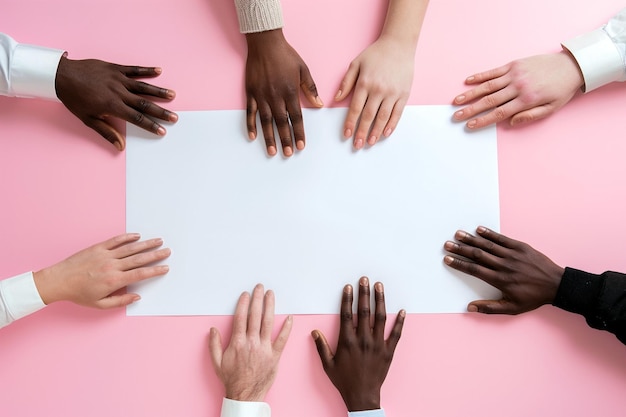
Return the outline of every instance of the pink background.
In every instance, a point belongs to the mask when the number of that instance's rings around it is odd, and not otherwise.
[[[527,416],[622,416],[626,401],[626,350],[611,334],[590,329],[582,318],[548,306],[517,318],[475,315],[410,315],[383,391],[383,405],[391,416]],[[223,391],[212,370],[206,346],[209,326],[217,326],[228,336],[231,317],[126,317],[124,310],[96,311],[59,303],[0,331],[0,399],[4,416],[205,416],[218,414]],[[564,110],[546,120],[524,128],[498,127],[502,231],[545,252],[557,263],[596,272],[608,269],[626,271],[624,248],[626,200],[623,125],[626,85],[615,85],[574,99]],[[124,231],[125,160],[58,103],[0,97],[0,198],[0,277],[45,267],[89,245]],[[172,110],[244,109],[243,78],[245,43],[237,28],[232,0],[149,1],[145,0],[2,0],[0,29],[22,42],[65,48],[72,58],[98,58],[116,63],[163,66],[164,71],[156,84],[177,90]],[[411,104],[447,104],[464,89],[463,80],[469,75],[527,55],[557,51],[561,40],[597,28],[623,6],[620,0],[603,0],[581,8],[565,0],[513,2],[492,0],[466,1],[432,0],[418,47]],[[283,0],[287,38],[309,65],[323,100],[329,105],[347,65],[378,34],[387,2],[383,0]],[[277,379],[268,397],[275,415],[344,415],[343,402],[323,373],[309,331],[318,327],[335,343],[337,316],[297,316]],[[337,296],[342,288],[328,288],[329,296]],[[389,297],[402,288],[386,288]]]

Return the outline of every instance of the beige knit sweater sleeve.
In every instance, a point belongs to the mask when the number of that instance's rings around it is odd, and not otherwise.
[[[251,33],[271,30],[283,27],[283,21],[280,0],[235,0],[235,4],[241,33]]]

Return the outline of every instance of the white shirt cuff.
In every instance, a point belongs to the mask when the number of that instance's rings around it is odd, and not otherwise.
[[[607,84],[615,81],[619,81],[624,75],[624,62],[616,46],[606,32],[602,29],[598,29],[562,43],[562,47],[568,50],[575,58],[582,73],[585,83],[583,88],[586,93]]]
[[[385,414],[384,409],[380,408],[382,409],[369,410],[361,411],[348,412],[348,417],[385,417]]]
[[[40,296],[35,284],[32,272],[28,272],[11,278],[0,281],[0,313],[2,313],[2,307],[4,307],[4,314],[0,314],[0,327],[5,326],[16,320],[33,313],[46,306]]]
[[[19,97],[34,97],[48,99],[57,100],[55,84],[57,70],[59,62],[65,51],[32,45],[22,44],[18,44],[14,50],[11,58],[9,80],[10,78],[10,94]]]
[[[277,29],[283,27],[283,21],[282,10],[280,0],[235,0],[235,5],[241,33],[253,33],[267,31]]]
[[[258,402],[238,401],[224,398],[222,404],[221,417],[271,417],[271,410],[269,404],[264,402]]]

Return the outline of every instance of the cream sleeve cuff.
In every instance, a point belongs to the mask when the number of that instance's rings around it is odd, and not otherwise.
[[[283,24],[282,10],[280,0],[235,0],[235,5],[241,33],[251,33],[267,31],[282,28]]]
[[[262,402],[258,402],[238,401],[225,398],[223,400],[221,412],[221,417],[271,417],[271,410],[269,404]]]
[[[626,78],[626,70],[624,60],[615,44],[606,32],[602,29],[598,29],[594,31],[574,38],[562,43],[562,47],[570,52],[575,58],[582,73],[585,83],[583,89],[584,92],[588,92],[607,84],[616,81],[624,81]]]
[[[348,412],[348,417],[385,417],[385,413],[383,408],[379,409],[362,411]]]
[[[4,327],[14,321],[42,309],[45,305],[39,294],[35,284],[32,272],[28,272],[11,278],[0,281],[0,327]]]

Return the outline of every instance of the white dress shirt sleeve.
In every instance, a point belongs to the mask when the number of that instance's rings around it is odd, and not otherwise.
[[[588,92],[614,81],[626,81],[626,9],[623,9],[607,23],[604,27],[579,36],[562,43],[562,47],[570,52],[575,58],[584,78],[583,92]]]
[[[362,411],[348,412],[348,417],[385,417],[385,414],[384,409],[380,408],[382,409],[368,410]]]
[[[235,5],[241,33],[252,33],[272,30],[284,27],[283,24],[282,10],[280,0],[235,0]]]
[[[55,85],[56,74],[59,62],[65,52],[61,50],[46,48],[34,45],[20,44],[6,34],[0,33],[0,95],[20,97],[43,98],[57,100]]]
[[[269,404],[264,402],[260,402],[238,401],[225,398],[223,400],[221,412],[221,417],[271,417],[271,410]]]
[[[46,306],[40,296],[35,284],[32,272],[28,272],[17,276],[0,281],[0,328],[5,326],[18,319],[33,313]]]

